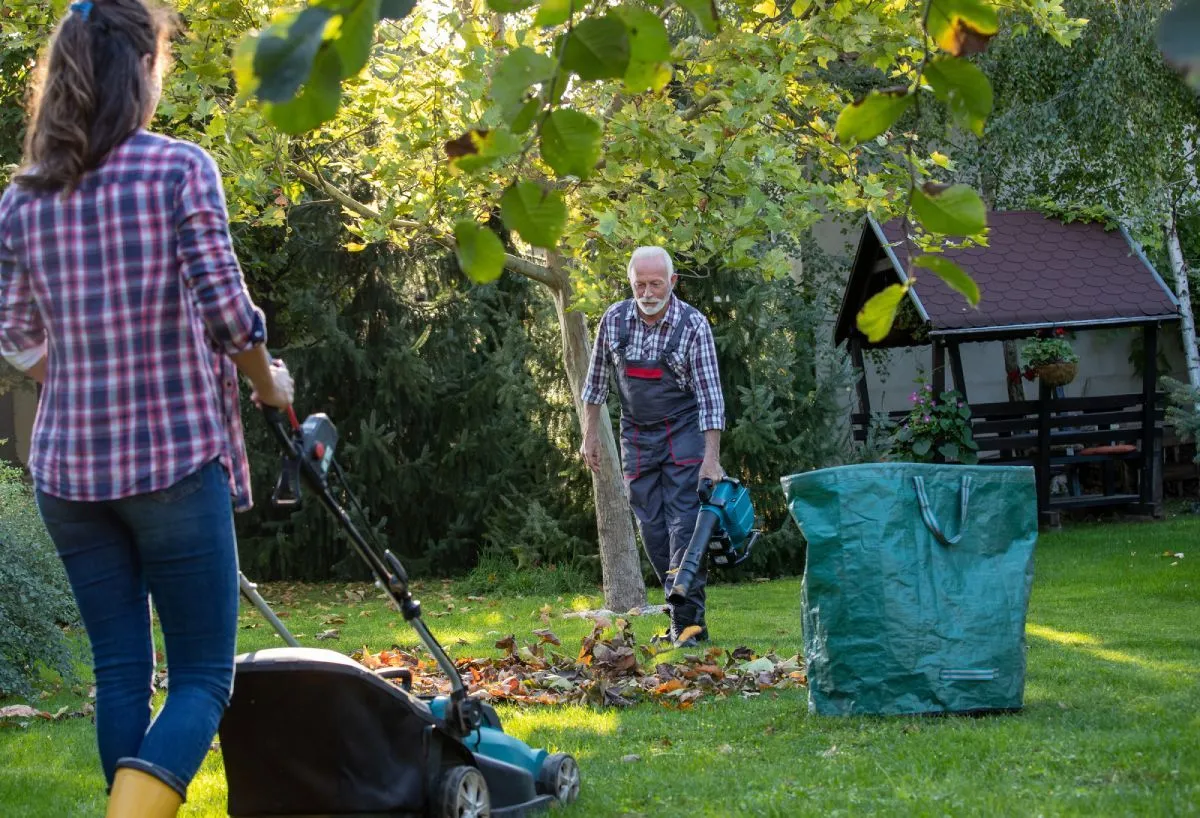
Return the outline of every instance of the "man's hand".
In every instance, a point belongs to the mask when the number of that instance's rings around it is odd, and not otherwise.
[[[706,455],[700,466],[699,477],[701,481],[707,479],[715,483],[725,477],[725,473],[717,458]]]
[[[585,409],[583,421],[583,441],[580,453],[589,469],[598,474],[600,470],[600,446],[598,430],[600,425],[600,404],[585,404]]]
[[[593,472],[598,473],[600,470],[600,446],[598,434],[590,429],[584,436],[583,443],[581,447],[580,452],[586,464]]]

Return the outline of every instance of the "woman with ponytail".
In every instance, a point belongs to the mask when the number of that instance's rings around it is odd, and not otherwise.
[[[266,353],[264,317],[248,295],[232,246],[219,170],[202,148],[146,131],[157,107],[172,29],[170,15],[139,0],[84,0],[71,4],[39,62],[22,167],[0,200],[0,355],[43,385],[30,459],[40,512],[64,565],[90,640],[96,680],[96,724],[101,765],[110,789],[108,818],[174,816],[210,746],[231,693],[238,604],[238,582],[233,513],[252,504],[239,408],[238,371],[252,381],[254,401],[282,408],[291,404],[293,385],[285,367]],[[152,600],[162,626],[170,684],[164,707],[150,719],[154,658],[149,607]]]

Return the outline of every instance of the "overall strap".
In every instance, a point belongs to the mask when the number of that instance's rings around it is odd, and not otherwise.
[[[620,303],[618,310],[619,321],[618,322],[619,331],[616,351],[624,358],[624,351],[630,337],[629,322],[627,316],[629,306],[633,303],[631,298]]]
[[[692,316],[693,308],[687,306],[680,302],[681,312],[680,318],[667,344],[662,353],[662,358],[665,359],[672,355],[678,347],[684,331]]]

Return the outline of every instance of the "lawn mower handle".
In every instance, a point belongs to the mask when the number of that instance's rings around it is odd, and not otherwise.
[[[456,667],[421,618],[421,603],[412,596],[407,573],[399,559],[386,548],[382,558],[366,540],[331,491],[326,476],[304,452],[303,429],[290,405],[285,412],[264,404],[263,413],[274,435],[286,452],[285,460],[292,459],[290,467],[332,513],[348,536],[355,550],[412,627],[451,683],[451,695],[446,711],[446,722],[449,729],[461,736],[466,736],[482,724],[482,711],[478,702],[467,697],[466,686]]]

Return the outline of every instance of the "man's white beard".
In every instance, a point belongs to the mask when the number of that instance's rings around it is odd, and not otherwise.
[[[669,291],[667,295],[664,299],[642,298],[636,299],[639,307],[646,315],[655,315],[662,311],[670,300],[671,293]]]

